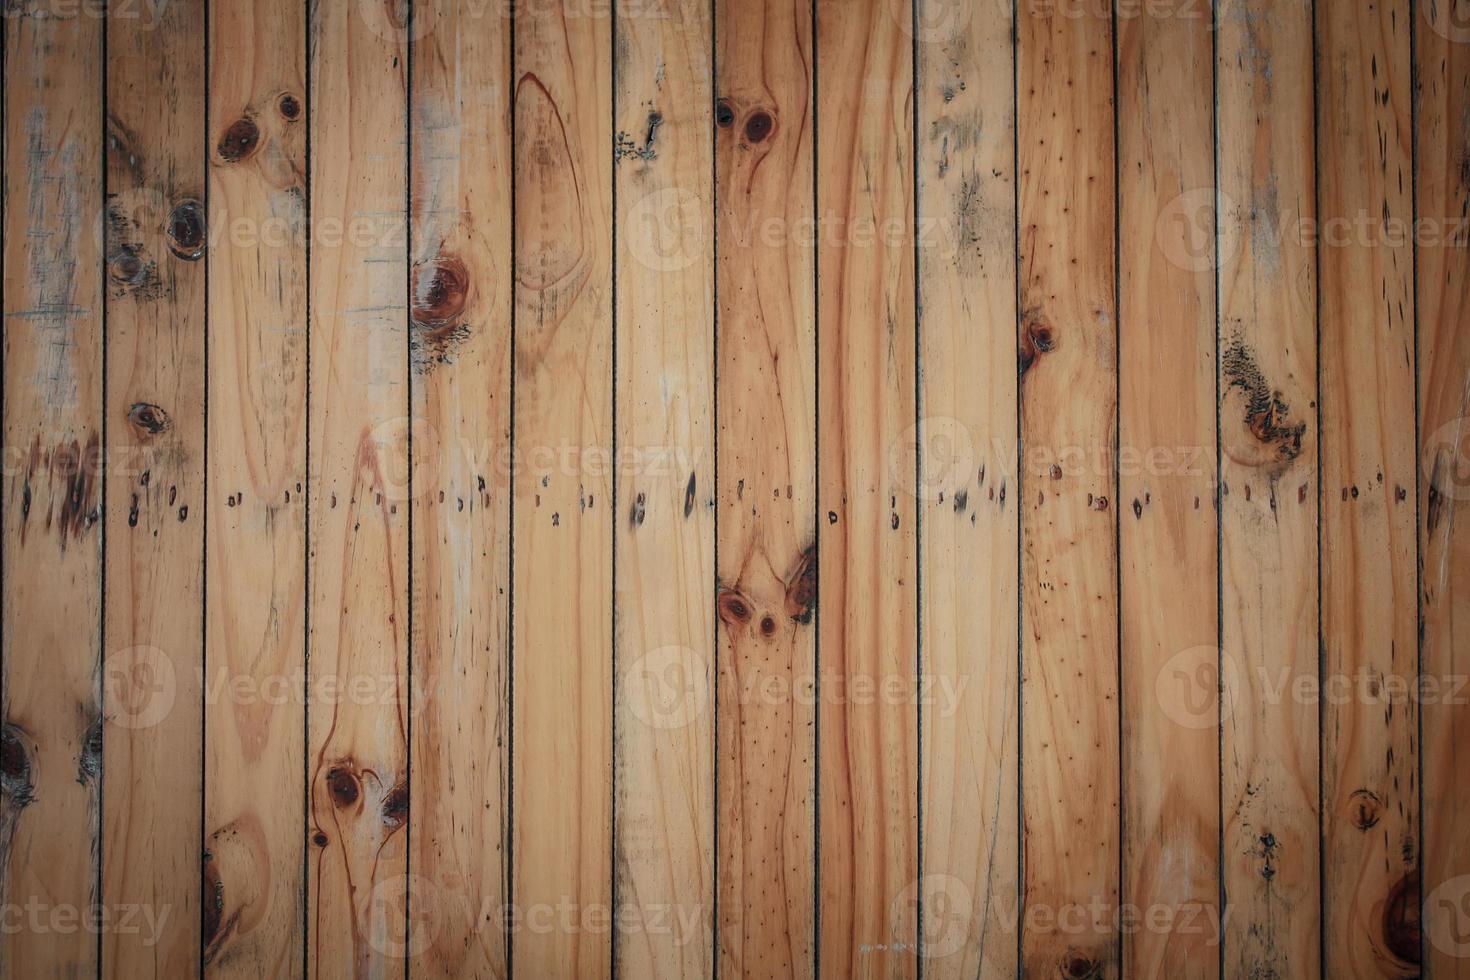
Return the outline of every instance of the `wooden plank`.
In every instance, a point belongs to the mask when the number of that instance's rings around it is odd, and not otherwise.
[[[307,291],[305,5],[287,0],[260,0],[254,4],[214,3],[209,10],[209,390],[206,650],[205,813],[203,952],[205,973],[217,977],[300,976],[303,970],[305,867],[305,697],[305,638]]]
[[[1321,512],[1323,735],[1324,972],[1333,977],[1418,977],[1420,957],[1418,699],[1409,697],[1418,676],[1415,496],[1415,329],[1414,325],[1410,1],[1390,0],[1373,4],[1324,4],[1317,9],[1319,157],[1320,246]]]
[[[411,873],[409,952],[411,976],[506,976],[505,936],[499,920],[485,914],[503,903],[509,883],[509,514],[510,378],[512,278],[510,76],[511,60],[509,18],[473,15],[452,0],[437,0],[417,8],[411,56],[412,304],[411,336],[413,468],[413,676]]]
[[[1123,935],[1123,974],[1132,977],[1219,977],[1219,737],[1217,692],[1181,691],[1181,680],[1193,683],[1198,668],[1217,669],[1216,390],[1212,21],[1208,5],[1180,0],[1117,21],[1119,269],[1119,375],[1120,653],[1122,664],[1123,903],[1141,911],[1141,927]]]
[[[668,0],[653,19],[621,7],[614,23],[614,81],[617,344],[616,364],[616,498],[627,516],[615,519],[614,653],[618,680],[615,710],[615,903],[620,912],[614,967],[621,976],[681,978],[712,975],[714,907],[713,604],[714,559],[713,346],[712,25],[710,0]]]
[[[1470,893],[1470,823],[1461,816],[1470,806],[1470,713],[1465,709],[1465,678],[1470,677],[1470,527],[1458,512],[1470,495],[1470,333],[1464,326],[1470,316],[1470,255],[1467,251],[1470,187],[1465,178],[1470,152],[1470,34],[1449,5],[1425,0],[1419,4],[1416,42],[1417,238],[1418,383],[1420,411],[1418,514],[1420,584],[1419,615],[1424,692],[1420,704],[1423,738],[1422,772],[1423,974],[1435,980],[1470,977],[1466,895]]]
[[[816,710],[811,696],[816,674],[815,256],[813,239],[792,233],[814,221],[811,6],[800,0],[773,0],[762,5],[716,0],[716,123],[718,566],[717,796],[719,976],[798,978],[814,976]]]
[[[4,352],[3,425],[7,467],[3,489],[3,585],[0,589],[0,689],[3,693],[0,770],[0,901],[10,907],[41,906],[24,926],[0,931],[0,977],[88,975],[99,970],[99,944],[49,927],[57,913],[79,922],[98,901],[102,710],[98,678],[101,622],[102,340],[102,72],[103,20],[77,9],[62,17],[46,2],[24,2],[6,10],[4,80]]]
[[[1013,977],[1018,969],[1014,924],[1018,898],[1018,599],[1016,475],[1017,395],[1014,41],[1010,14],[977,7],[960,17],[946,0],[921,0],[918,9],[918,292],[920,354],[917,498],[921,509],[922,749],[923,867],[921,943],[925,977]]]
[[[517,976],[607,977],[611,972],[612,774],[612,539],[611,240],[612,130],[611,31],[608,17],[576,15],[571,0],[533,5],[516,18],[514,59],[516,267],[514,384],[513,577],[513,904],[526,917],[569,906],[552,929],[521,929],[512,938],[512,966]]]
[[[1239,0],[1218,12],[1219,338],[1221,557],[1222,736],[1225,892],[1233,910],[1225,928],[1225,976],[1311,976],[1319,970],[1318,705],[1285,693],[1317,679],[1317,598],[1316,274],[1313,242],[1297,232],[1300,222],[1316,219],[1312,146],[1301,137],[1313,127],[1312,30],[1309,7]],[[1217,683],[1207,671],[1195,674],[1206,686]]]
[[[1022,603],[1021,791],[1023,800],[1024,898],[1029,917],[1022,925],[1023,971],[1040,975],[1116,977],[1119,970],[1119,943],[1114,923],[1119,893],[1119,757],[1115,431],[1117,406],[1114,224],[1113,41],[1110,18],[1089,11],[1061,16],[1041,6],[1026,11],[1018,23],[1019,335],[1021,440],[1026,453],[1021,479]]]
[[[106,471],[105,578],[108,589],[104,623],[104,769],[110,778],[103,802],[103,898],[107,905],[168,911],[161,930],[105,930],[102,945],[103,977],[181,977],[197,973],[200,941],[202,763],[203,549],[205,541],[205,332],[204,2],[171,3],[152,18],[119,8],[107,18],[107,326],[106,375],[109,463]]]
[[[409,469],[406,204],[406,31],[387,10],[317,3],[309,13],[311,184],[309,439],[308,664],[315,691],[308,709],[310,809],[306,968],[312,977],[376,975],[398,968],[414,937],[405,933],[414,884],[406,875],[409,809],[407,651]]]
[[[819,654],[819,968],[825,975],[899,978],[917,975],[917,902],[912,898],[918,877],[917,506],[911,491],[917,462],[910,434],[916,419],[913,188],[912,39],[902,25],[912,21],[908,2],[817,0],[817,190],[819,286],[818,410],[820,530],[819,573],[823,599]]]

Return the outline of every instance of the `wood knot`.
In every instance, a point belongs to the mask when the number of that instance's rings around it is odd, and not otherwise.
[[[280,116],[289,121],[293,121],[299,118],[302,109],[298,100],[292,93],[285,93],[280,96],[277,105]]]
[[[774,128],[774,119],[769,113],[763,110],[757,110],[748,117],[744,129],[745,138],[750,143],[757,144],[765,140],[771,133]]]
[[[385,826],[394,829],[401,827],[407,820],[409,813],[409,791],[407,785],[403,783],[396,784],[382,803],[382,819]]]
[[[327,774],[327,786],[329,794],[334,804],[340,808],[346,808],[355,805],[359,796],[358,782],[354,774],[345,767],[333,767]]]
[[[217,862],[211,852],[206,849],[203,853],[202,869],[203,901],[202,924],[202,938],[203,946],[207,951],[219,936],[224,916],[224,888]]]
[[[734,110],[727,99],[722,98],[717,101],[715,109],[715,118],[717,125],[721,128],[728,128],[732,126],[735,118],[735,114]]]
[[[179,258],[189,261],[195,261],[204,254],[206,239],[204,210],[202,204],[196,200],[183,200],[171,210],[168,219],[168,237],[170,250]]]
[[[803,625],[811,623],[818,596],[818,559],[817,546],[813,543],[804,550],[798,560],[796,568],[788,581],[785,598],[787,615],[796,622]]]
[[[1366,789],[1360,789],[1351,794],[1349,802],[1350,819],[1355,827],[1361,831],[1366,831],[1377,825],[1380,819],[1382,805],[1380,799],[1372,792]]]
[[[236,163],[245,159],[255,151],[260,141],[260,134],[257,124],[249,117],[243,117],[233,122],[221,137],[217,145],[217,151],[220,158],[227,163]]]
[[[768,614],[762,617],[760,624],[760,631],[762,635],[768,638],[773,636],[776,632],[776,623],[773,617]]]
[[[1038,357],[1055,349],[1056,341],[1052,329],[1033,311],[1025,314],[1018,346],[1019,371],[1024,374],[1032,367]]]
[[[1099,962],[1091,956],[1075,950],[1069,950],[1064,956],[1062,961],[1060,975],[1065,980],[1090,980],[1101,975],[1101,967]]]
[[[1421,963],[1421,928],[1420,881],[1417,869],[1409,871],[1394,884],[1384,904],[1383,919],[1383,933],[1390,952],[1403,963],[1417,965]]]
[[[14,725],[7,724],[0,728],[0,791],[8,807],[13,811],[28,805],[33,799],[32,767],[29,750],[18,729]]]
[[[744,626],[750,620],[752,613],[749,602],[738,591],[727,588],[721,588],[717,595],[717,613],[722,622],[732,628]]]
[[[418,264],[414,272],[415,288],[413,318],[420,327],[435,328],[450,325],[458,320],[467,305],[469,290],[469,276],[460,258],[449,256]]]
[[[103,735],[101,717],[96,717],[86,731],[78,761],[79,781],[84,785],[96,782],[101,775],[103,762]]]
[[[129,423],[141,434],[150,436],[160,434],[171,428],[172,420],[166,411],[156,404],[141,402],[132,404],[127,415]]]
[[[118,246],[113,252],[108,263],[108,275],[113,284],[124,290],[141,288],[150,280],[151,263],[146,262],[135,245],[124,244]]]

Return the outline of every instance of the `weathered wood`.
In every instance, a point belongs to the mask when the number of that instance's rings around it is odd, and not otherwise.
[[[309,451],[308,664],[315,689],[308,710],[310,813],[306,968],[315,977],[383,974],[400,968],[416,937],[406,933],[416,883],[407,872],[409,717],[407,666],[409,470],[406,202],[406,29],[392,18],[392,8],[320,3],[310,8],[309,38],[311,177]]]
[[[191,976],[199,970],[200,937],[202,764],[201,695],[205,522],[205,269],[206,253],[204,97],[205,6],[203,0],[170,3],[145,19],[137,10],[115,9],[107,19],[106,402],[109,462],[106,468],[104,668],[104,771],[109,777],[102,803],[103,900],[108,906],[157,909],[162,929],[103,931],[102,976],[125,978]]]
[[[1221,505],[1221,674],[1194,666],[1194,694],[1221,685],[1225,891],[1233,911],[1225,926],[1224,976],[1312,976],[1319,968],[1318,705],[1292,695],[1295,685],[1315,682],[1318,668],[1316,290],[1315,248],[1299,227],[1315,219],[1313,147],[1302,135],[1313,130],[1311,11],[1308,6],[1239,0],[1217,12],[1219,331],[1218,347]]]
[[[509,884],[509,648],[510,378],[512,278],[510,72],[509,18],[477,15],[450,0],[417,5],[411,43],[412,312],[411,321],[413,588],[412,724],[409,927],[410,976],[506,976],[504,924],[493,912],[503,904]]]
[[[917,497],[921,513],[922,738],[923,884],[915,896],[923,905],[920,933],[926,978],[1009,978],[1018,972],[1014,923],[1017,906],[1018,642],[1016,448],[1017,426],[1013,25],[1008,12],[959,8],[945,0],[920,0],[918,7],[918,293],[920,352]]]
[[[1191,690],[1198,670],[1215,677],[1217,642],[1216,371],[1212,25],[1209,5],[1180,0],[1117,19],[1119,254],[1119,374],[1120,654],[1122,661],[1123,903],[1140,911],[1144,927],[1123,934],[1123,974],[1130,977],[1219,977],[1219,700],[1215,692]]]
[[[305,588],[307,297],[305,6],[285,0],[261,0],[255,4],[214,3],[209,10],[209,391],[206,652],[205,804],[203,953],[205,973],[218,977],[301,976],[303,969],[305,866]]]
[[[821,608],[819,646],[819,967],[823,975],[896,978],[916,976],[918,859],[917,506],[912,492],[917,460],[911,435],[916,418],[913,217],[913,68],[909,2],[819,0],[817,7],[817,191],[819,286],[818,407]],[[758,118],[746,120],[746,138],[762,136]]]
[[[1387,0],[1374,4],[1326,4],[1317,6],[1318,92],[1319,153],[1321,453],[1322,509],[1320,515],[1323,711],[1324,973],[1333,977],[1418,977],[1420,960],[1418,698],[1411,697],[1418,675],[1415,492],[1415,380],[1412,209],[1410,0]]]
[[[668,0],[653,20],[621,7],[614,23],[614,150],[617,324],[616,391],[616,499],[627,514],[616,522],[615,660],[618,679],[615,710],[615,892],[617,908],[626,909],[615,942],[615,968],[622,977],[672,978],[710,976],[713,968],[714,674],[713,233],[711,4],[706,0]]]
[[[1470,35],[1448,4],[1423,0],[1416,4],[1417,152],[1417,311],[1419,412],[1418,473],[1419,618],[1424,685],[1420,706],[1423,736],[1422,757],[1423,975],[1436,980],[1470,977],[1466,895],[1470,893],[1470,822],[1462,817],[1470,808],[1470,715],[1465,703],[1466,678],[1470,678],[1470,525],[1456,520],[1463,502],[1470,499],[1470,350],[1470,251],[1470,181]]]
[[[516,20],[514,62],[516,263],[514,384],[513,575],[513,903],[523,917],[570,905],[575,920],[548,930],[523,929],[511,937],[512,965],[517,976],[607,977],[611,972],[612,647],[612,456],[611,27],[607,16],[568,15],[570,0],[528,5]]]
[[[1119,895],[1119,759],[1116,425],[1117,417],[1113,39],[1110,19],[1089,7],[1063,16],[1050,7],[1023,8],[1018,26],[1019,288],[1020,420],[1025,456],[1021,468],[1022,611],[1021,781],[1025,908],[1039,910],[1022,924],[1023,971],[1040,976],[1117,977],[1120,955],[1115,919]]]
[[[814,220],[811,7],[797,0],[776,0],[762,5],[720,0],[716,4],[716,186],[718,545],[717,793],[719,976],[797,978],[814,975],[815,819],[816,490],[814,241],[796,233]]]
[[[6,7],[4,79],[4,387],[3,584],[0,588],[0,689],[3,693],[0,753],[0,902],[16,910],[0,933],[0,977],[93,975],[99,969],[97,942],[49,927],[57,912],[79,923],[98,902],[102,741],[100,675],[103,403],[102,399],[103,21],[92,12],[59,16],[46,2],[24,2]]]

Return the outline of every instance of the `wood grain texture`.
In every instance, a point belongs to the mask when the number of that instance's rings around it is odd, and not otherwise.
[[[303,969],[305,869],[305,698],[280,693],[305,690],[305,561],[306,534],[307,230],[305,6],[285,0],[213,5],[209,9],[209,397],[206,604],[203,972],[214,977],[301,976]]]
[[[1020,484],[1022,644],[1021,747],[1025,908],[1037,911],[1023,924],[1022,967],[1027,974],[1072,977],[1117,977],[1121,958],[1114,914],[1118,906],[1120,829],[1116,481],[1117,361],[1112,29],[1110,19],[1089,9],[1065,14],[1043,7],[1018,14],[1019,298],[1020,420],[1024,458]]]
[[[1411,3],[1392,0],[1373,4],[1330,4],[1317,7],[1318,125],[1332,139],[1325,157],[1319,144],[1321,452],[1322,508],[1320,517],[1323,707],[1324,972],[1333,977],[1418,977],[1420,955],[1418,698],[1410,696],[1418,674],[1415,499],[1416,431],[1402,422],[1415,417],[1415,335],[1412,240]],[[1353,232],[1341,235],[1342,222],[1352,222]],[[1344,156],[1357,165],[1335,165]]]
[[[0,976],[22,978],[96,974],[100,945],[48,927],[52,913],[69,908],[76,921],[98,902],[102,733],[100,680],[103,396],[102,167],[103,20],[91,15],[51,16],[47,3],[34,2],[5,8],[4,171],[3,425],[6,469],[0,506],[4,527],[0,649],[0,725],[0,899],[10,911],[39,903],[41,911],[18,927],[12,914],[0,938]]]
[[[1316,217],[1313,148],[1301,135],[1313,127],[1312,24],[1308,7],[1241,0],[1217,13],[1219,344],[1221,523],[1221,674],[1195,673],[1207,685],[1221,688],[1225,891],[1233,911],[1225,929],[1225,976],[1316,976],[1319,964],[1318,705],[1291,692],[1316,680],[1318,667],[1316,255],[1312,240],[1298,230]]]
[[[615,653],[618,684],[615,701],[615,906],[626,913],[616,939],[614,969],[622,976],[673,978],[711,975],[713,966],[714,883],[714,616],[713,291],[712,26],[709,0],[670,0],[653,19],[629,7],[614,23],[614,156],[618,346],[616,360],[617,499],[626,516],[615,515]]]
[[[857,3],[819,0],[816,12],[818,146],[817,150],[818,280],[818,404],[820,545],[819,730],[819,969],[826,975],[899,978],[917,975],[918,881],[917,508],[912,489],[917,460],[911,435],[916,418],[913,217],[913,72],[910,6],[874,0]]]
[[[1145,911],[1142,927],[1123,936],[1123,974],[1132,977],[1219,977],[1219,697],[1193,691],[1194,670],[1217,668],[1216,386],[1212,23],[1208,6],[1183,0],[1117,21],[1119,272],[1119,443],[1120,655],[1122,659],[1123,903]]]
[[[920,0],[915,16],[917,45],[919,396],[917,497],[921,514],[921,645],[923,868],[921,938],[925,977],[998,979],[1018,972],[1014,919],[1019,899],[1017,848],[1018,812],[1017,538],[1019,527],[1016,491],[1017,377],[1013,42],[1011,18],[935,0]]]
[[[135,905],[167,915],[160,929],[103,931],[102,976],[125,978],[188,976],[197,972],[200,942],[202,764],[203,549],[205,542],[205,265],[206,251],[204,97],[205,6],[203,0],[168,4],[155,21],[117,11],[107,19],[106,405],[108,440],[104,632],[104,771],[112,777],[102,805],[103,896],[108,905]]]
[[[717,473],[718,633],[717,709],[718,971],[722,977],[811,978],[815,970],[816,636],[816,394],[815,243],[792,232],[814,221],[814,131],[811,5],[792,0],[755,4],[721,0],[716,5],[716,85]]]
[[[514,61],[516,265],[514,385],[514,682],[513,903],[524,917],[565,906],[550,928],[524,929],[512,936],[512,964],[516,976],[606,977],[611,972],[612,734],[612,448],[611,29],[608,16],[568,15],[566,0],[531,6],[516,20]]]
[[[509,885],[509,755],[510,433],[512,186],[509,19],[474,15],[457,3],[437,0],[416,8],[411,53],[412,308],[411,323],[413,590],[412,726],[409,924],[410,977],[507,976],[505,931],[493,910],[504,903]]]
[[[308,665],[320,693],[308,704],[309,853],[306,966],[311,977],[376,976],[399,970],[416,937],[406,933],[415,881],[407,876],[409,723],[407,666],[409,468],[406,159],[406,30],[386,8],[318,2],[309,9],[311,183],[309,438]]]
[[[1464,327],[1470,307],[1470,232],[1470,45],[1470,37],[1448,4],[1423,0],[1415,5],[1416,49],[1417,222],[1422,229],[1416,242],[1419,406],[1418,477],[1419,616],[1424,696],[1420,703],[1423,736],[1422,755],[1423,969],[1431,980],[1470,977],[1470,904],[1470,822],[1454,817],[1470,804],[1470,715],[1464,694],[1470,671],[1470,530],[1459,510],[1470,495],[1470,333]]]

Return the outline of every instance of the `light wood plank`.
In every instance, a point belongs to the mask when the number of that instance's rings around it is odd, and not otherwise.
[[[1113,40],[1110,19],[1089,8],[1065,14],[1044,6],[1023,10],[1018,26],[1018,144],[1020,192],[1020,417],[1024,457],[1020,487],[1022,559],[1022,775],[1025,909],[1038,910],[1021,925],[1024,972],[1071,977],[1117,977],[1120,946],[1114,922],[1119,898],[1119,738],[1115,450],[1117,409],[1114,223]]]
[[[913,219],[913,66],[909,3],[819,1],[817,5],[817,194],[819,282],[818,409],[821,613],[819,648],[819,967],[823,975],[896,978],[916,976],[918,857],[917,506],[910,489],[917,462],[910,433],[916,420]]]
[[[216,977],[301,976],[304,966],[305,820],[305,636],[307,288],[305,5],[289,0],[261,0],[255,4],[215,3],[209,9],[209,391],[207,564],[204,909],[204,972]]]
[[[918,264],[920,357],[917,497],[921,511],[923,762],[923,868],[921,940],[926,978],[1014,977],[1018,953],[1014,925],[1018,899],[1018,530],[1016,483],[1017,392],[1014,44],[1010,11],[921,0],[916,14],[918,66]]]
[[[1293,685],[1315,683],[1318,668],[1316,290],[1315,249],[1299,224],[1315,219],[1313,147],[1302,135],[1313,129],[1311,9],[1256,0],[1233,0],[1218,11],[1219,322],[1221,513],[1222,736],[1225,889],[1232,911],[1225,932],[1225,976],[1312,976],[1319,972],[1318,705],[1292,695]],[[1193,675],[1205,685],[1218,683],[1207,671]]]
[[[655,20],[625,6],[615,19],[614,81],[617,323],[617,499],[626,516],[615,515],[616,798],[615,895],[621,917],[615,948],[615,968],[621,976],[656,978],[707,977],[713,970],[714,705],[713,700],[714,463],[713,444],[713,245],[711,4],[706,0],[667,0]]]
[[[1208,4],[1179,0],[1117,21],[1120,276],[1119,459],[1121,634],[1124,786],[1123,902],[1140,910],[1142,927],[1123,936],[1123,974],[1132,977],[1219,977],[1219,787],[1218,694],[1180,686],[1217,666],[1216,386],[1212,23]]]
[[[1320,309],[1322,500],[1320,539],[1322,577],[1323,743],[1324,972],[1333,977],[1418,977],[1420,960],[1418,701],[1410,696],[1418,677],[1415,497],[1415,358],[1412,221],[1412,108],[1409,0],[1317,6],[1318,92],[1320,203]]]
[[[1466,179],[1470,145],[1470,33],[1449,4],[1424,0],[1415,5],[1416,32],[1417,237],[1418,382],[1420,413],[1418,492],[1420,580],[1419,615],[1424,696],[1420,703],[1423,735],[1423,975],[1436,980],[1470,977],[1470,903],[1470,823],[1461,816],[1470,808],[1470,712],[1466,706],[1466,678],[1470,678],[1470,528],[1458,511],[1470,495],[1470,335],[1464,324],[1470,319],[1470,183]]]
[[[794,232],[814,221],[811,6],[791,0],[755,4],[718,0],[716,86],[718,533],[717,833],[719,975],[731,977],[801,978],[814,975],[816,710],[813,702],[816,646],[815,242]]]
[[[203,0],[170,3],[145,20],[138,10],[114,9],[107,19],[107,393],[108,441],[104,645],[104,770],[109,778],[103,800],[103,898],[109,906],[153,909],[162,928],[103,931],[102,976],[125,978],[192,976],[199,971],[202,762],[203,549],[205,541],[205,260],[204,80],[205,9]]]
[[[407,655],[409,474],[406,195],[406,31],[385,8],[318,2],[309,11],[311,182],[309,449],[309,670],[320,691],[308,705],[309,783],[310,789],[307,966],[311,977],[374,976],[398,970],[415,937],[406,933],[414,883],[406,874],[409,812]]]
[[[47,2],[23,2],[5,11],[3,422],[7,466],[3,490],[3,586],[0,590],[0,690],[3,694],[0,766],[0,901],[8,907],[40,906],[19,928],[0,931],[0,976],[22,978],[96,974],[99,944],[49,927],[57,913],[79,922],[98,901],[102,746],[100,674],[103,405],[102,401],[103,21],[76,8],[63,18]]]
[[[573,918],[558,912],[552,929],[523,929],[512,936],[512,964],[516,976],[607,977],[611,970],[611,927],[586,928],[611,914],[612,711],[611,610],[612,599],[611,182],[612,129],[611,28],[608,16],[573,15],[571,0],[529,5],[515,23],[516,243],[514,446],[513,663],[513,903],[522,917],[570,906]]]
[[[506,976],[504,925],[493,911],[503,904],[509,884],[509,498],[511,303],[511,226],[510,21],[446,0],[416,6],[411,55],[412,231],[413,597],[412,729],[409,926],[410,976]]]

